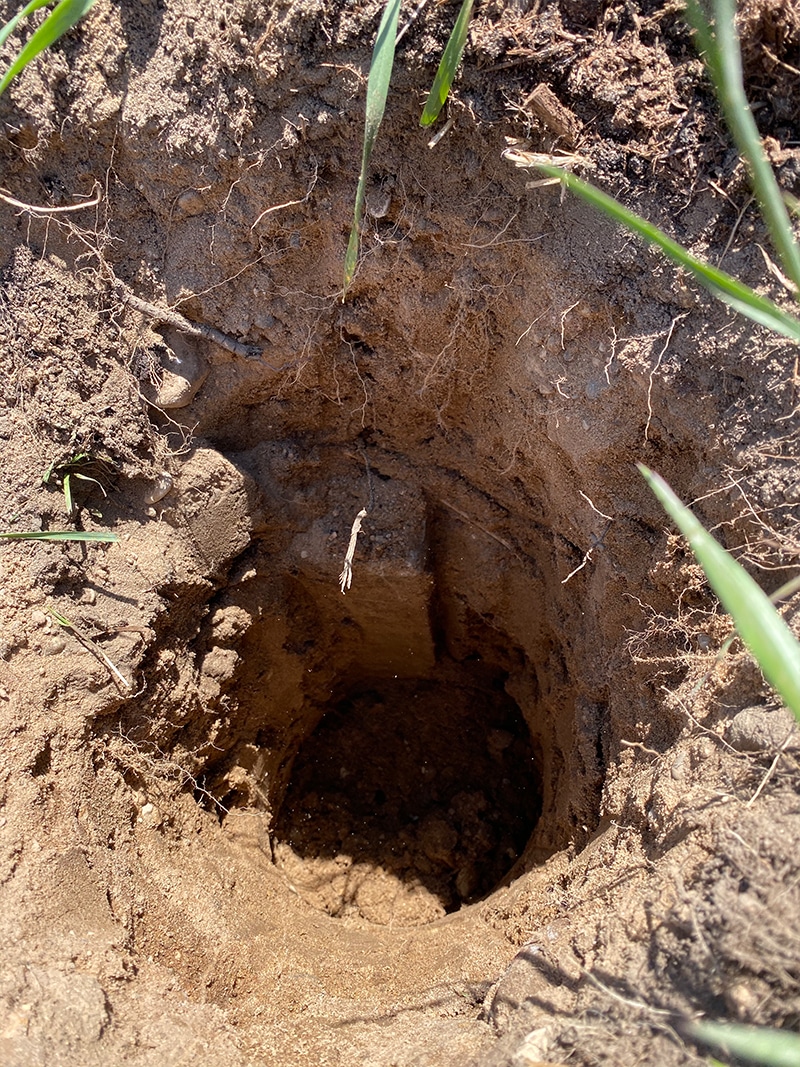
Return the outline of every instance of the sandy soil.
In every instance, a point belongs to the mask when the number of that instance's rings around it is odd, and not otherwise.
[[[800,1010],[798,736],[740,646],[718,657],[730,625],[633,466],[640,459],[661,472],[771,592],[799,562],[796,352],[717,306],[667,264],[557,189],[525,187],[530,176],[502,157],[507,136],[578,153],[580,171],[749,283],[784,299],[761,254],[768,242],[675,4],[584,0],[479,6],[447,133],[432,150],[417,115],[454,14],[450,5],[426,9],[404,37],[372,172],[358,274],[344,304],[339,287],[359,161],[365,83],[379,4],[102,0],[53,53],[39,58],[0,100],[3,194],[40,211],[0,202],[0,442],[0,529],[115,530],[117,543],[0,542],[0,1061],[16,1065],[483,1067],[706,1062],[705,1052],[681,1036],[681,1020],[695,1014],[796,1028]],[[743,12],[747,85],[783,187],[800,194],[800,118],[793,70],[800,60],[800,22],[793,4],[752,1]],[[353,523],[366,509],[347,595],[337,584]],[[543,82],[555,97],[543,108],[525,100]]]

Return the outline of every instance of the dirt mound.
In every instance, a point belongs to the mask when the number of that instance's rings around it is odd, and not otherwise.
[[[512,136],[550,152],[568,137],[584,171],[747,282],[766,288],[762,225],[747,199],[743,170],[719,126],[688,33],[671,6],[556,2],[479,9],[452,113],[454,127],[431,149],[416,107],[448,32],[450,11],[423,11],[405,36],[375,160],[357,277],[345,304],[339,290],[359,157],[365,73],[379,5],[229,3],[215,11],[184,3],[99,4],[54,53],[37,60],[0,101],[4,194],[37,210],[3,202],[0,377],[1,529],[114,529],[118,543],[0,542],[4,612],[0,625],[1,1060],[16,1064],[364,1064],[370,1067],[703,1062],[675,1021],[694,1012],[792,1028],[799,1017],[797,735],[742,649],[716,655],[729,630],[698,569],[633,468],[638,459],[659,470],[773,591],[797,562],[796,354],[697,294],[671,267],[558,190],[536,187],[501,154]],[[771,94],[795,59],[793,23],[769,3],[747,7],[749,86],[787,181],[795,168],[795,116]],[[351,588],[338,582],[358,516]]]

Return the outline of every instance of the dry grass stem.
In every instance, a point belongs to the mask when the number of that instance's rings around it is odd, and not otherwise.
[[[344,562],[343,569],[339,577],[340,588],[343,596],[351,586],[353,569],[352,566],[357,539],[363,519],[367,514],[367,510],[362,508],[354,520],[351,531],[350,539]]]

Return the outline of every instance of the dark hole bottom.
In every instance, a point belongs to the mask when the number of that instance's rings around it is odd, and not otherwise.
[[[405,922],[424,922],[486,896],[498,885],[525,847],[541,811],[540,779],[527,729],[518,706],[503,692],[501,681],[479,687],[470,683],[469,674],[460,666],[458,681],[385,681],[361,688],[329,712],[298,754],[275,831],[276,856],[300,893],[333,915],[360,914],[377,922],[397,919],[397,908],[375,906],[379,896],[413,894],[422,901],[418,916],[404,906]]]

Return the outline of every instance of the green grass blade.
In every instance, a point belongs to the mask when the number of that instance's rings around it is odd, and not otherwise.
[[[65,501],[65,506],[68,518],[72,518],[74,507],[71,491],[71,474],[66,474],[63,479],[63,493]]]
[[[716,1023],[703,1021],[685,1025],[685,1030],[692,1038],[721,1049],[728,1055],[745,1058],[764,1067],[797,1067],[800,1062],[800,1034],[763,1027],[752,1027],[739,1024]]]
[[[456,22],[445,47],[435,78],[420,119],[420,125],[424,127],[431,125],[438,116],[449,94],[455,74],[465,49],[474,0],[463,0]]]
[[[357,262],[360,224],[363,211],[368,166],[375,141],[384,113],[394,61],[395,43],[401,0],[388,0],[379,27],[373,51],[367,87],[365,129],[361,168],[355,201],[354,216],[345,258],[344,271],[343,298],[351,284]]]
[[[710,584],[727,612],[731,615],[739,635],[757,661],[766,679],[800,721],[800,645],[765,593],[742,567],[722,547],[683,504],[661,477],[639,463],[639,469],[662,505],[687,539],[693,552],[702,566]]]
[[[53,44],[87,13],[97,0],[61,0],[54,9],[32,35],[0,82],[0,95],[4,92],[14,77],[38,55]]]
[[[32,0],[29,4],[9,20],[0,30],[0,47],[4,44],[7,38],[21,21],[35,11],[53,1],[51,0]]]
[[[0,532],[0,539],[13,540],[40,540],[58,542],[70,541],[91,542],[115,542],[119,539],[117,534],[105,531],[88,532],[84,531],[33,531],[21,532],[14,531],[10,532]]]
[[[755,293],[751,288],[725,272],[696,258],[657,227],[625,208],[616,200],[595,187],[582,181],[562,168],[539,163],[535,168],[548,176],[560,179],[567,188],[623,226],[657,247],[674,262],[687,270],[705,287],[735,310],[764,326],[795,341],[800,341],[800,321],[783,311],[770,300]]]
[[[754,190],[773,242],[787,275],[800,289],[800,249],[795,240],[782,193],[763,151],[761,139],[744,91],[740,44],[735,25],[735,0],[712,0],[714,22],[713,27],[698,0],[687,0],[687,15],[697,34],[698,44],[702,52],[726,121],[739,151],[746,161]]]

